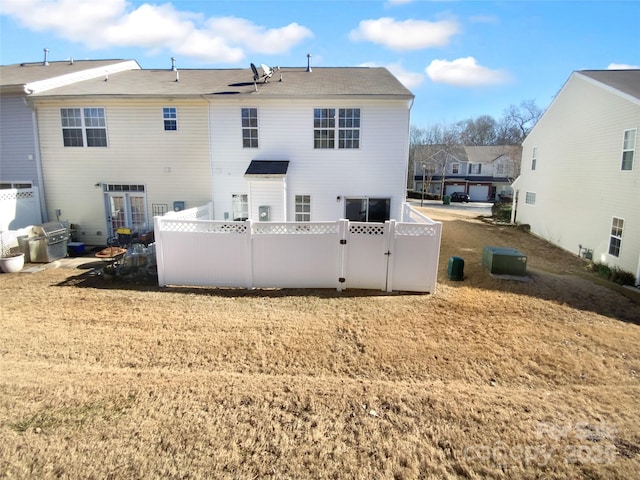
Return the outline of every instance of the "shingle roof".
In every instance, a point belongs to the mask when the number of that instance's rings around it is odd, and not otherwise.
[[[48,79],[93,68],[102,67],[126,61],[124,60],[80,60],[76,61],[51,61],[47,67],[41,62],[16,64],[4,66],[0,66],[0,85],[4,86],[17,85],[24,85],[34,82]]]
[[[640,72],[639,68],[634,70],[589,70],[579,71],[578,73],[597,81],[635,98],[640,100]]]
[[[273,175],[281,176],[286,174],[288,169],[289,161],[279,161],[257,160],[252,160],[244,175],[266,176]]]
[[[143,69],[126,71],[109,75],[108,80],[97,78],[76,83],[32,95],[37,97],[60,96],[193,96],[208,95],[231,96],[245,94],[254,94],[266,97],[301,97],[353,95],[372,95],[411,99],[414,95],[405,87],[386,68],[347,67],[343,68],[327,68],[315,67],[312,72],[307,72],[305,68],[283,68],[274,72],[273,76],[266,84],[261,80],[254,85],[251,69],[189,69],[176,71]]]

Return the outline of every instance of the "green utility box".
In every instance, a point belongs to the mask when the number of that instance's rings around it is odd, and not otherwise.
[[[482,263],[492,274],[502,274],[518,276],[526,276],[526,271],[527,256],[515,249],[506,247],[496,247],[488,246],[483,248]]]
[[[450,258],[448,264],[448,280],[461,281],[464,279],[464,260],[460,257],[454,256]]]
[[[448,205],[450,204],[451,200],[451,196],[449,195],[444,195],[443,198],[443,204]]]

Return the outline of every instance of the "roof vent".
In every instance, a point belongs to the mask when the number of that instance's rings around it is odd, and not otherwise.
[[[176,58],[171,56],[172,66],[171,70],[173,71],[177,71],[176,62]]]
[[[49,66],[48,58],[49,50],[50,49],[45,48],[44,51],[44,59],[43,66]]]
[[[310,62],[312,55],[313,54],[309,53],[307,55],[307,67],[306,72],[312,72],[312,68],[311,67]]]

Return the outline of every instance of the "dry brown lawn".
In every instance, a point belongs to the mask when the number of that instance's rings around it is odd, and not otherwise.
[[[88,270],[59,268],[30,274],[0,275],[0,475],[9,478],[239,478],[399,478],[635,478],[640,467],[640,304],[617,291],[581,276],[585,266],[579,259],[514,228],[497,226],[443,210],[424,210],[444,224],[438,291],[431,295],[355,291],[295,290],[248,291],[195,288],[158,288],[152,285],[105,281]],[[494,279],[479,265],[484,245],[513,246],[527,254],[531,282]],[[446,279],[447,259],[454,254],[465,259],[465,281],[455,282]]]

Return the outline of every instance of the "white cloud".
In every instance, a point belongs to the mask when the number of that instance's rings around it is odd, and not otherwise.
[[[365,67],[384,67],[388,69],[403,85],[409,89],[415,88],[421,85],[424,80],[424,74],[407,71],[399,62],[388,64],[379,64],[372,62],[366,62],[366,63],[359,65]]]
[[[245,58],[245,50],[274,54],[286,52],[305,39],[314,36],[309,29],[294,23],[278,28],[269,29],[240,18],[205,18],[202,14],[179,10],[171,3],[143,3],[132,8],[132,4],[124,0],[2,0],[2,14],[13,18],[24,27],[36,31],[49,32],[67,40],[79,43],[91,49],[107,49],[114,46],[140,47],[155,52],[165,49],[174,53],[208,62],[239,63]]]
[[[257,25],[245,19],[233,17],[221,17],[208,20],[207,25],[211,32],[242,45],[246,48],[255,52],[271,54],[287,51],[293,46],[305,39],[313,36],[313,33],[307,28],[296,23],[292,23],[284,27],[275,29],[268,29],[262,26]]]
[[[397,21],[389,17],[384,17],[376,20],[365,20],[361,21],[358,28],[350,32],[350,39],[356,41],[369,41],[396,50],[414,50],[432,47],[441,47],[447,45],[451,37],[461,31],[456,20],[445,20],[433,22],[418,20]]]
[[[466,57],[451,61],[434,59],[425,70],[430,79],[434,82],[448,84],[456,86],[467,87],[500,85],[509,82],[509,74],[502,70],[493,70],[478,64],[474,57]]]
[[[624,64],[614,63],[610,63],[607,68],[607,70],[621,70],[636,69],[640,69],[640,66],[634,65]]]

